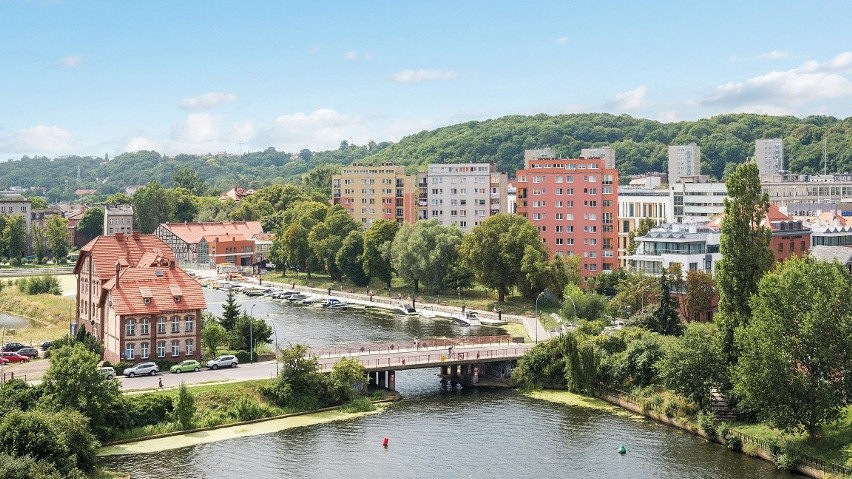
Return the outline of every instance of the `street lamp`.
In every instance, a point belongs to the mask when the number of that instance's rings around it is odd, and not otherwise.
[[[566,295],[567,298],[571,301],[573,309],[573,313],[572,324],[576,323],[577,314],[576,305],[570,295]],[[564,323],[562,329],[564,330]]]
[[[277,335],[277,328],[269,313],[266,313],[267,318],[266,321],[269,321],[271,325],[272,323],[275,338],[276,360],[276,376],[279,376],[279,362],[280,350]]]
[[[538,306],[538,302],[541,297],[544,293],[544,290],[537,295],[535,302],[535,341],[537,344],[538,340],[538,331],[540,323],[539,319]]]
[[[250,363],[253,363],[254,350],[253,333],[253,323],[254,319],[253,314],[253,310],[257,303],[253,303],[250,309],[249,321],[250,329]]]

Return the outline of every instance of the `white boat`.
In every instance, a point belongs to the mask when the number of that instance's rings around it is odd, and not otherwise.
[[[452,315],[451,317],[456,320],[468,326],[479,326],[482,324],[480,320],[477,316],[476,312],[472,311],[468,311],[466,312]]]
[[[338,298],[330,297],[324,303],[320,303],[322,307],[330,309],[342,309],[348,306],[347,302]]]
[[[480,321],[482,325],[493,326],[497,326],[504,325],[508,324],[508,322],[504,320],[500,319],[486,318],[480,318],[479,321]]]
[[[414,306],[406,304],[398,304],[391,309],[396,313],[406,315],[416,315],[420,314],[415,308]]]
[[[317,295],[307,295],[303,300],[297,302],[303,305],[310,305],[316,303],[322,303],[326,301],[325,297]]]
[[[300,302],[305,299],[309,296],[301,293],[298,293],[287,296],[285,299],[290,302],[297,303],[295,302]]]

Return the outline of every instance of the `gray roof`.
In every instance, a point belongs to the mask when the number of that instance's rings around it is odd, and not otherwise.
[[[830,262],[836,260],[842,264],[849,264],[852,259],[852,247],[840,246],[827,246],[819,245],[813,247],[810,251],[810,256],[815,259]]]

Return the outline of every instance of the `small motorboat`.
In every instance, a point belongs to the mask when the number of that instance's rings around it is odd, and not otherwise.
[[[406,315],[418,315],[419,313],[414,306],[406,304],[398,304],[391,309],[396,313]]]
[[[334,309],[342,309],[348,306],[347,302],[338,298],[330,297],[324,303],[319,303],[323,308]]]
[[[450,317],[458,321],[467,326],[481,326],[481,322],[477,315],[475,311],[469,311],[458,314],[455,314]]]

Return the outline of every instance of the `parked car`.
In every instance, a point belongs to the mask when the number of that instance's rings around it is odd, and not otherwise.
[[[230,367],[232,368],[237,366],[239,362],[237,358],[233,355],[222,355],[208,361],[207,360],[206,367],[215,370],[221,367]]]
[[[18,354],[26,356],[30,358],[31,359],[37,358],[39,355],[39,351],[32,347],[25,347],[17,351]]]
[[[42,352],[43,351],[46,351],[52,347],[53,343],[53,341],[45,341],[40,344]]]
[[[4,357],[0,356],[0,364],[4,364],[3,365],[10,363],[10,361]]]
[[[17,342],[10,342],[5,344],[2,348],[3,353],[4,352],[15,352],[25,347],[25,345],[21,343]]]
[[[107,380],[112,380],[116,375],[115,369],[112,367],[99,367],[98,370],[104,375]]]
[[[29,362],[30,358],[27,356],[21,355],[16,352],[6,351],[2,351],[4,352],[0,352],[0,355],[12,363],[23,362]]]
[[[172,373],[191,372],[189,371],[199,372],[201,364],[196,360],[185,360],[180,363],[171,367],[170,370]]]
[[[159,372],[159,368],[156,363],[150,362],[142,362],[144,363],[139,363],[131,367],[124,370],[124,375],[130,378],[142,375],[147,375],[154,376]]]

